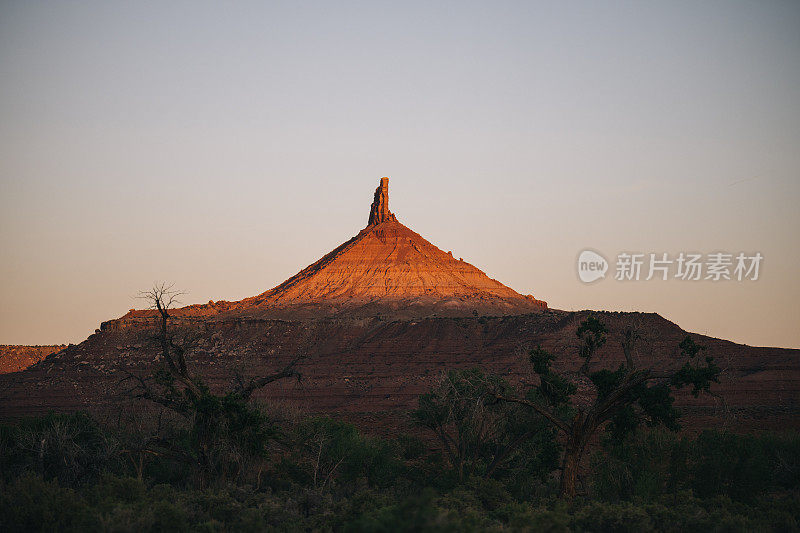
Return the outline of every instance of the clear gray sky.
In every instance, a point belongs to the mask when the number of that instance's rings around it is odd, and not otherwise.
[[[548,301],[554,308],[656,311],[687,329],[750,344],[800,347],[800,209],[800,3],[794,1],[534,2],[36,2],[16,1],[0,5],[0,343],[80,342],[102,322],[140,304],[132,296],[161,279],[189,291],[183,303],[249,297],[276,285],[359,231],[366,223],[372,193],[381,176],[390,176],[390,207],[407,226],[513,288]],[[765,258],[758,282],[602,281],[586,286],[576,276],[575,257],[586,247],[612,258],[619,252],[761,252]]]

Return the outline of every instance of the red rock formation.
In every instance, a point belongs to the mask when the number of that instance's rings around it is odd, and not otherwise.
[[[174,319],[174,328],[192,328],[194,346],[188,363],[214,390],[225,391],[236,374],[248,379],[279,369],[299,354],[307,355],[298,368],[303,377],[302,381],[286,380],[258,392],[258,398],[290,403],[314,413],[336,413],[374,431],[409,422],[408,410],[416,407],[418,395],[429,389],[444,370],[477,367],[515,381],[534,379],[523,349],[540,345],[558,356],[553,365],[577,378],[583,360],[578,356],[579,341],[574,332],[588,312],[547,311],[514,316],[387,320],[382,317],[297,320],[222,317]],[[153,340],[156,323],[152,320],[120,322],[24,371],[0,376],[0,418],[58,410],[90,409],[115,413],[132,407],[123,380],[129,371],[145,375],[151,371],[159,349]],[[684,414],[681,425],[692,430],[714,427],[743,430],[761,428],[800,428],[800,350],[750,347],[693,334],[723,369],[720,383],[712,388],[717,397],[706,395],[694,398],[687,389],[678,394],[676,404]],[[677,346],[687,333],[658,315],[635,313],[603,313],[601,318],[609,329],[609,339],[598,354],[597,362],[614,371],[625,358],[620,347],[626,325],[634,324],[647,333],[638,356],[640,364],[671,370],[684,362],[677,355]]]
[[[284,381],[259,392],[260,397],[289,401],[315,412],[348,414],[367,428],[389,424],[386,420],[408,420],[407,412],[444,369],[478,366],[516,381],[532,378],[523,350],[540,345],[558,355],[556,367],[574,373],[581,366],[575,330],[587,312],[573,313],[548,309],[545,303],[518,293],[435,246],[399,222],[388,209],[388,178],[383,178],[375,196],[368,225],[360,233],[280,285],[259,295],[237,302],[216,301],[171,311],[175,328],[190,330],[197,341],[189,363],[214,388],[222,391],[234,375],[259,376],[279,368],[300,353],[307,356],[301,363],[302,383]],[[103,324],[99,332],[22,372],[0,376],[0,417],[47,412],[51,409],[126,409],[121,401],[128,397],[120,384],[128,372],[149,373],[158,349],[153,342],[154,313],[142,309]],[[800,351],[771,348],[755,348],[695,335],[723,369],[721,383],[713,389],[725,402],[706,396],[696,399],[683,392],[677,401],[687,416],[686,426],[697,428],[712,424],[719,427],[752,428],[798,427],[800,417]],[[626,324],[641,325],[650,340],[641,355],[644,363],[667,369],[681,363],[675,356],[677,346],[687,333],[656,314],[603,313],[610,339],[600,353],[608,369],[616,369],[623,356],[619,347]]]
[[[450,251],[446,253],[398,221],[388,208],[388,178],[383,177],[375,192],[367,227],[355,236],[281,284],[257,296],[234,302],[221,301],[175,310],[175,316],[196,316],[236,315],[242,317],[277,318],[320,318],[326,316],[370,316],[379,315],[401,317],[499,315],[509,315],[537,312],[547,308],[546,302],[516,292],[462,259],[455,259]],[[149,316],[150,311],[132,311],[124,319]]]
[[[67,345],[43,345],[39,346],[11,345],[0,345],[0,374],[14,372],[21,370],[30,366],[52,354],[64,349]]]
[[[372,225],[387,221],[388,220],[395,220],[394,215],[388,210],[388,177],[383,177],[374,194],[374,199],[372,204],[368,221],[368,225]]]
[[[546,303],[518,293],[463,260],[457,260],[402,224],[388,211],[386,178],[383,178],[372,207],[371,223],[355,237],[340,246],[280,285],[256,297],[244,300],[234,307],[278,307],[308,302],[352,304],[383,303],[388,306],[399,301],[423,303],[450,302],[451,306],[470,310],[486,306],[495,308],[503,314],[517,314],[546,308]]]

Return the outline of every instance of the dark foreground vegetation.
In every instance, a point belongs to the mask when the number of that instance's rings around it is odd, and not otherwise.
[[[246,381],[237,377],[227,393],[214,393],[186,364],[192,336],[171,329],[169,309],[175,295],[162,285],[144,295],[159,313],[153,340],[160,353],[148,375],[131,374],[122,380],[128,398],[117,414],[100,420],[81,413],[28,419],[0,426],[0,531],[652,531],[797,531],[800,520],[800,435],[792,434],[737,435],[709,430],[692,439],[679,435],[679,412],[674,408],[672,391],[688,386],[694,395],[709,393],[721,370],[689,336],[676,349],[680,365],[669,371],[639,366],[635,352],[643,334],[633,324],[620,339],[624,361],[615,369],[596,362],[598,349],[606,343],[608,331],[598,316],[590,316],[576,328],[582,365],[578,373],[559,373],[551,364],[557,357],[538,347],[528,351],[532,380],[515,386],[475,368],[445,372],[408,417],[415,432],[386,438],[364,435],[353,426],[330,418],[304,415],[286,407],[251,402],[252,392],[277,380],[299,378],[294,361],[279,371]]]
[[[800,518],[800,438],[797,434],[746,436],[708,430],[692,440],[662,429],[641,429],[616,442],[608,437],[594,450],[578,495],[569,501],[558,497],[559,481],[554,471],[559,449],[554,441],[536,440],[487,477],[493,451],[473,453],[468,471],[455,467],[438,451],[416,437],[400,436],[391,440],[362,435],[351,425],[328,418],[303,417],[284,409],[246,408],[252,430],[241,433],[221,431],[210,441],[209,462],[192,461],[195,438],[190,428],[154,414],[100,423],[84,414],[51,415],[0,427],[0,531],[516,531],[524,530],[567,531],[797,531]],[[161,454],[151,442],[155,434],[167,441]],[[166,450],[183,450],[184,457]]]

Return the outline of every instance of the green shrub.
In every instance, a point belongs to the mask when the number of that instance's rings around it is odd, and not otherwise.
[[[704,431],[695,442],[695,455],[692,466],[692,486],[699,497],[706,498],[718,495],[726,495],[737,501],[749,502],[776,486],[772,480],[777,467],[773,457],[775,451],[773,447],[775,443],[763,438],[747,435],[737,435],[724,432]]]
[[[26,474],[11,482],[0,484],[0,530],[7,532],[48,531],[82,531],[98,529],[100,523],[83,498],[72,489],[60,487],[56,480],[44,480],[37,476]]]
[[[800,488],[797,481],[800,448],[798,434],[744,436],[710,431],[693,440],[662,430],[640,430],[618,443],[608,439],[591,463],[589,499],[559,500],[554,495],[553,479],[541,476],[544,462],[533,458],[558,451],[547,447],[551,439],[533,440],[491,478],[476,474],[460,480],[428,443],[408,436],[392,440],[364,435],[350,424],[323,417],[295,420],[282,428],[285,436],[258,465],[264,482],[251,483],[248,476],[230,476],[205,486],[191,482],[193,468],[187,468],[178,454],[164,453],[153,458],[137,477],[131,476],[130,462],[120,462],[118,454],[108,452],[108,443],[145,442],[139,437],[120,437],[83,415],[51,415],[0,427],[0,464],[3,468],[0,484],[0,531],[609,531],[797,531],[800,520]],[[190,438],[189,423],[164,433]],[[250,436],[246,434],[223,439],[243,447]],[[45,444],[37,449],[30,446],[30,435],[44,436]]]
[[[591,502],[587,505],[577,510],[573,520],[573,525],[575,529],[583,531],[625,532],[638,533],[654,530],[652,519],[644,509],[628,503],[616,504],[611,504],[599,502]]]
[[[603,449],[592,458],[592,487],[593,495],[601,499],[613,501],[630,500],[651,501],[665,494],[675,494],[688,486],[689,481],[688,458],[690,443],[672,432],[663,429],[638,430],[621,441],[606,438]]]
[[[440,518],[441,512],[436,506],[435,502],[436,494],[430,489],[426,489],[417,495],[413,495],[398,504],[387,506],[366,514],[343,527],[344,532],[362,532],[367,533],[396,532],[443,531],[449,528],[444,527]]]
[[[400,456],[400,446],[395,442],[362,435],[352,424],[337,421],[327,417],[311,418],[299,425],[296,438],[301,445],[295,456],[298,464],[305,464],[306,474],[305,479],[314,487],[325,487],[333,480],[351,483],[362,477],[372,486],[387,486],[394,481],[401,467]]]

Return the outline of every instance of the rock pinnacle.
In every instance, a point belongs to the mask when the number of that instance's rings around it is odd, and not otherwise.
[[[388,177],[382,177],[378,186],[374,194],[374,199],[371,208],[369,218],[368,225],[376,225],[385,221],[390,220],[395,221],[396,219],[394,215],[388,210]]]

